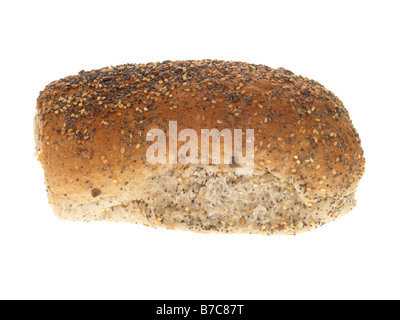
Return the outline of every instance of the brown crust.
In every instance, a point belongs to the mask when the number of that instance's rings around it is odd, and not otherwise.
[[[192,127],[199,135],[202,128],[255,129],[255,164],[258,169],[265,169],[293,184],[303,197],[309,200],[349,195],[354,192],[364,172],[365,161],[359,137],[341,101],[331,92],[318,83],[281,68],[275,69],[261,65],[213,60],[196,60],[141,64],[131,64],[80,73],[51,83],[41,92],[37,102],[37,117],[39,125],[39,157],[45,172],[46,183],[52,192],[72,201],[81,202],[95,201],[102,196],[116,196],[157,171],[164,170],[159,166],[150,166],[145,159],[146,148],[153,142],[145,142],[146,131],[158,127],[168,133],[168,121],[177,121],[179,130]]]

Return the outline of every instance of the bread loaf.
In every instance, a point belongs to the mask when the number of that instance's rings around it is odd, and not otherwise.
[[[355,206],[355,193],[358,183],[364,172],[365,161],[359,137],[342,102],[331,92],[317,82],[295,74],[283,68],[275,69],[262,65],[214,60],[166,61],[160,63],[130,64],[79,73],[51,83],[39,94],[35,122],[36,152],[44,170],[49,202],[57,216],[63,219],[88,221],[103,220],[137,223],[153,227],[202,232],[272,234],[294,234],[315,228],[344,215]],[[242,163],[155,163],[147,161],[146,155],[153,142],[147,139],[150,129],[161,129],[169,140],[171,122],[176,122],[178,130],[189,128],[200,136],[202,128],[220,130],[251,129],[254,133],[254,167],[251,173],[244,171]],[[167,146],[167,152],[172,151],[172,146]]]

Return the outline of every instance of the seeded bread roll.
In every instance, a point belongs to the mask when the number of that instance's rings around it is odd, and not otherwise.
[[[363,174],[365,161],[359,137],[342,102],[331,92],[315,81],[296,75],[283,68],[275,69],[262,65],[214,60],[166,61],[161,63],[131,64],[80,73],[51,83],[39,94],[35,122],[36,150],[44,171],[49,201],[56,215],[63,219],[87,221],[104,220],[137,223],[153,227],[202,232],[272,234],[294,234],[316,228],[349,212],[355,205],[354,197],[357,185]],[[254,169],[249,175],[240,164],[150,164],[146,159],[146,151],[153,142],[145,140],[150,129],[162,129],[168,135],[169,121],[176,121],[179,129],[193,128],[200,138],[202,129],[254,129]]]

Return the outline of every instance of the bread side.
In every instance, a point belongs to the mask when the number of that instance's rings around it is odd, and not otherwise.
[[[145,188],[136,188],[131,190],[131,195],[123,199],[117,197],[92,203],[75,203],[52,193],[50,198],[58,216],[62,219],[88,221],[115,221],[137,223],[153,227],[193,231],[205,233],[212,232],[270,234],[294,234],[310,230],[340,217],[352,209],[355,204],[354,194],[337,198],[326,197],[318,201],[304,202],[292,185],[275,177],[269,172],[258,172],[250,176],[238,174],[238,169],[227,166],[206,166],[190,165],[169,170],[161,176],[157,175],[146,181]]]

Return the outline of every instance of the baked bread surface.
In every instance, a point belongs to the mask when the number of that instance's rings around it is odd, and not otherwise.
[[[131,64],[80,73],[51,83],[39,94],[35,124],[36,150],[44,171],[49,201],[54,211],[60,218],[85,221],[100,220],[124,221],[156,227],[204,232],[282,234],[295,234],[320,226],[345,214],[355,206],[354,194],[364,171],[365,160],[359,137],[342,102],[331,92],[317,82],[295,74],[283,68],[275,69],[262,65],[214,60],[189,60],[142,64]],[[146,150],[154,142],[146,141],[146,133],[152,129],[161,129],[168,135],[169,121],[176,121],[179,129],[192,128],[201,136],[201,129],[254,129],[255,136],[254,171],[248,175],[239,165],[149,164],[146,160]]]

